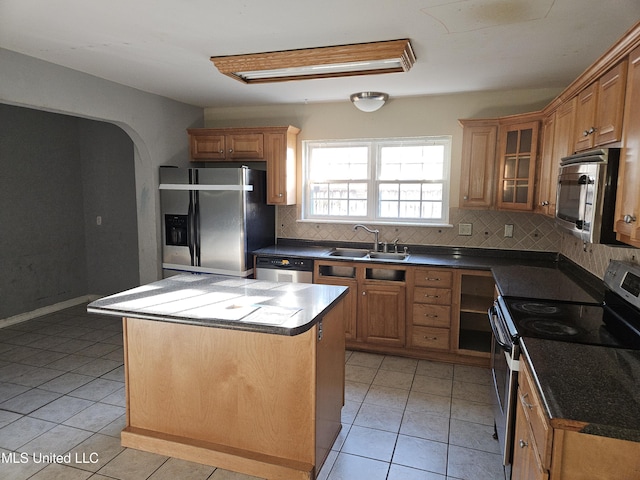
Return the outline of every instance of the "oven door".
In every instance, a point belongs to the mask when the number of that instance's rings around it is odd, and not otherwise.
[[[494,398],[494,417],[496,432],[504,465],[510,465],[513,451],[513,436],[515,432],[515,405],[517,393],[517,373],[519,369],[519,344],[510,337],[498,304],[494,303],[493,307],[489,311],[489,319],[492,330],[491,369],[495,393]]]

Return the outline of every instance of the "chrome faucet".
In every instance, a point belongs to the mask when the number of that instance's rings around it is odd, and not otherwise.
[[[359,228],[362,228],[368,232],[374,234],[375,237],[372,251],[374,252],[378,252],[379,244],[379,230],[375,229],[376,230],[373,230],[361,224],[358,224],[353,227],[354,232],[355,231]]]

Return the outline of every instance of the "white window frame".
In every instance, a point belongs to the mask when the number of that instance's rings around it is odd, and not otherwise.
[[[389,224],[431,226],[448,226],[449,217],[450,175],[452,137],[448,135],[435,136],[363,139],[326,140],[306,140],[302,141],[303,149],[302,196],[301,221],[341,223],[365,222],[379,224]],[[367,215],[360,216],[350,215],[311,215],[311,195],[310,184],[314,182],[309,176],[311,151],[315,148],[324,147],[368,146],[368,178],[364,181],[367,185]],[[443,178],[436,180],[419,179],[415,180],[378,180],[378,172],[380,165],[380,154],[382,147],[403,145],[440,145],[444,146],[443,161]],[[388,218],[378,216],[378,208],[380,204],[379,193],[379,184],[390,183],[418,183],[422,184],[437,183],[442,183],[442,213],[440,218]],[[339,183],[344,179],[330,179],[329,182]]]

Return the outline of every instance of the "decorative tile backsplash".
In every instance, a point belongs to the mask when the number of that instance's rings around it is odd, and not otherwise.
[[[455,208],[450,211],[450,223],[454,227],[435,227],[384,225],[374,225],[380,232],[379,237],[380,241],[393,242],[397,237],[399,246],[413,245],[463,246],[480,248],[559,252],[600,278],[603,277],[610,259],[633,261],[637,263],[640,257],[638,249],[632,248],[622,248],[588,244],[585,252],[582,242],[571,235],[562,233],[557,230],[553,219],[542,215],[529,213],[475,210],[464,210]],[[322,241],[373,242],[373,236],[361,229],[353,232],[353,224],[342,224],[303,222],[297,221],[297,206],[277,207],[277,237],[282,238],[290,238]],[[467,236],[459,234],[459,224],[471,224],[471,235]],[[505,225],[513,225],[513,237],[504,237]]]
[[[590,272],[602,279],[610,260],[614,260],[629,261],[637,264],[640,263],[640,250],[632,247],[614,247],[605,245],[591,244],[584,245],[580,240],[568,234],[562,234],[561,253]]]

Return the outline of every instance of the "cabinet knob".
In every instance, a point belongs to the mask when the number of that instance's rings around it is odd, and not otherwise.
[[[463,198],[464,200],[468,200],[468,195],[464,195]]]
[[[541,204],[541,206],[548,206],[549,204],[549,202],[547,201],[542,201]]]
[[[278,194],[279,197],[283,197],[283,194],[281,193]]]
[[[229,153],[233,153],[233,149],[229,149]]]
[[[219,153],[222,154],[224,153],[224,150],[221,149],[220,151],[219,149]]]
[[[362,292],[362,295],[365,296],[366,296],[366,292]]]
[[[524,448],[528,446],[528,442],[523,441],[525,440],[520,439],[519,442],[519,446],[520,448]]]
[[[636,217],[632,215],[626,215],[623,217],[623,221],[628,224],[636,221]]]

